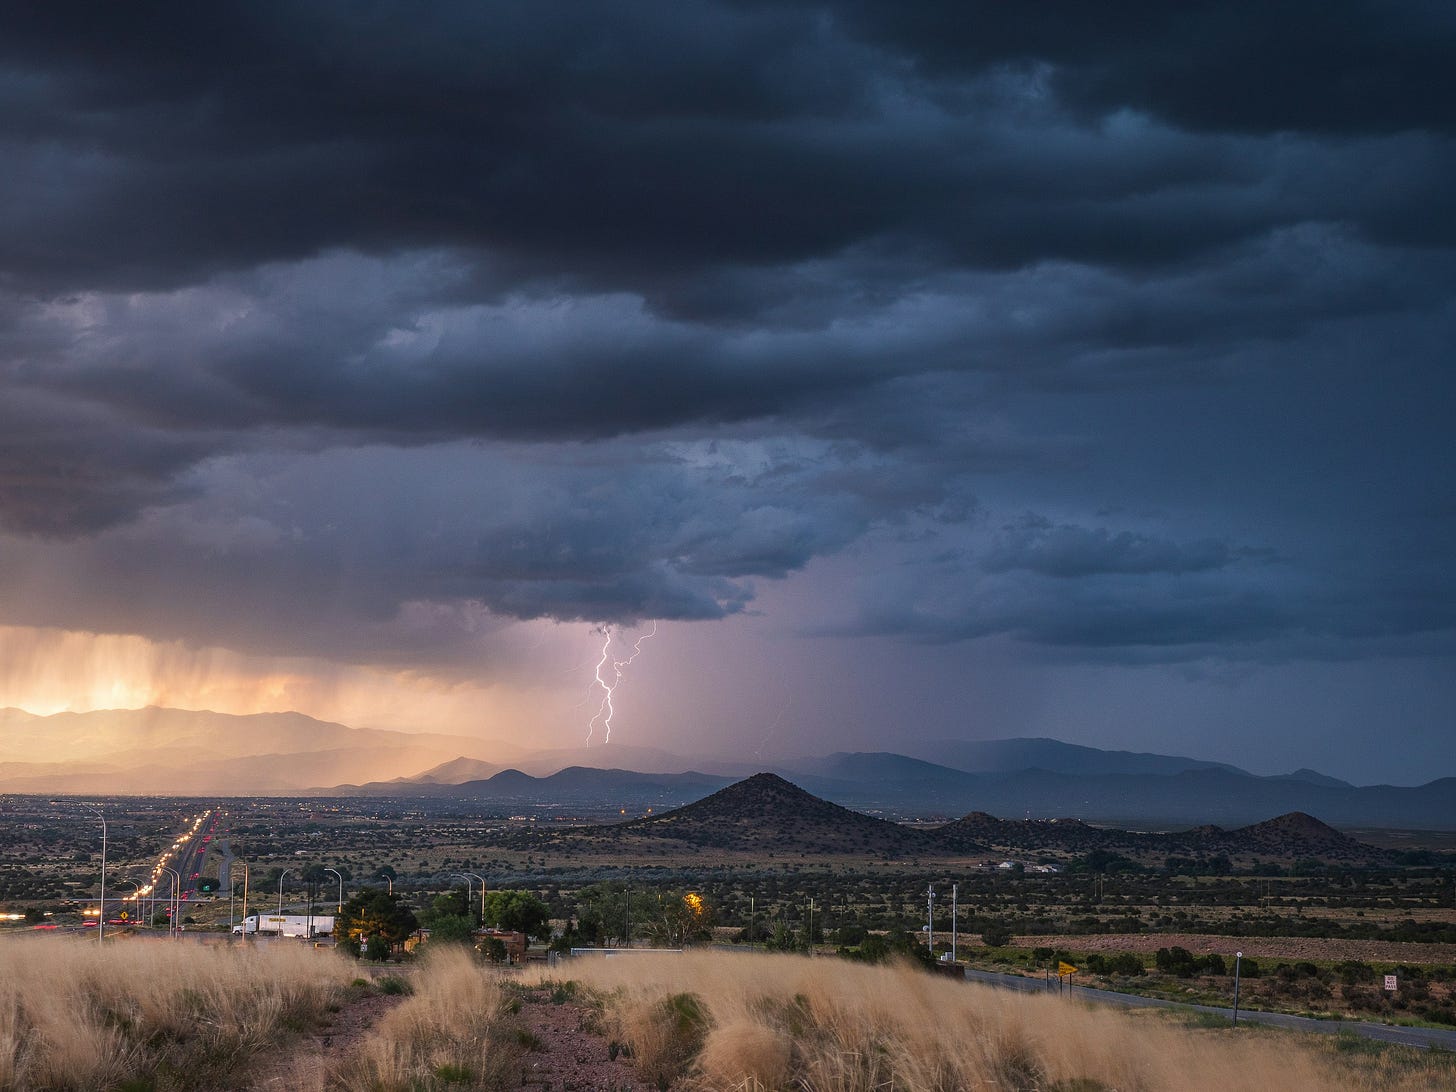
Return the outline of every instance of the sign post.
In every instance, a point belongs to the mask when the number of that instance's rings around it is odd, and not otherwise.
[[[1241,966],[1242,952],[1237,950],[1236,955],[1233,1012],[1232,1024],[1237,1027],[1240,994]]]
[[[1075,965],[1058,960],[1059,993],[1062,983],[1065,983],[1069,994],[1071,985],[1069,980],[1071,976],[1075,974],[1078,969]]]

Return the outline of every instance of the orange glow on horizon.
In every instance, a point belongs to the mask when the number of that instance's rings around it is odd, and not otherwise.
[[[0,626],[0,705],[37,715],[155,706],[207,710],[240,715],[291,710],[351,726],[434,731],[480,736],[483,728],[518,715],[512,696],[485,685],[437,679],[420,673],[301,659],[252,656],[218,648],[192,648],[180,642],[159,642],[135,635],[112,635],[54,629]]]

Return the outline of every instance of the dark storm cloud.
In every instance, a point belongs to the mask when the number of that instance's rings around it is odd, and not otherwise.
[[[177,284],[213,272],[345,246],[375,252],[442,245],[510,253],[523,270],[634,289],[667,304],[705,270],[797,262],[870,242],[911,249],[934,261],[1002,267],[1053,257],[1112,263],[1170,262],[1305,219],[1343,219],[1379,236],[1452,233],[1443,193],[1453,154],[1439,133],[1454,96],[1395,94],[1381,73],[1448,82],[1437,16],[1351,7],[1304,19],[1306,39],[1362,42],[1350,64],[1379,57],[1376,73],[1340,67],[1345,82],[1376,86],[1383,124],[1364,126],[1368,144],[1331,164],[1320,127],[1277,115],[1288,95],[1253,96],[1268,107],[1232,135],[1182,133],[1183,101],[1226,101],[1235,82],[1185,65],[1190,52],[1238,65],[1240,43],[1290,38],[1297,16],[1246,20],[1213,8],[1112,19],[1086,8],[1030,13],[995,5],[980,13],[949,6],[934,20],[917,5],[907,28],[889,11],[705,5],[371,7],[151,6],[150,15],[49,5],[14,13],[0,55],[12,75],[3,87],[8,269],[59,288]],[[1108,87],[1084,102],[1066,87],[1140,69],[1162,64],[1166,75]],[[1331,98],[1334,69],[1287,73],[1314,98]],[[1007,68],[1030,60],[1052,66],[1051,92],[1036,74],[1008,75]],[[1372,187],[1370,167],[1399,154],[1403,168]],[[1114,116],[1125,108],[1173,123],[1170,127]],[[1098,116],[1080,121],[1075,112],[1093,102]],[[1269,136],[1303,128],[1317,139]]]
[[[1067,0],[1024,7],[992,3],[895,5],[853,1],[837,6],[846,25],[864,41],[891,42],[937,73],[968,73],[998,64],[1048,66],[1048,79],[1063,100],[1097,113],[1130,106],[1187,128],[1261,132],[1299,130],[1334,134],[1396,132],[1417,128],[1448,132],[1456,130],[1456,75],[1448,61],[1456,41],[1456,14],[1445,4],[1422,2],[1381,3],[1376,0],[1307,0],[1249,7],[1204,0],[1169,5],[1152,0],[1095,6]]]
[[[211,462],[188,481],[198,495],[190,504],[154,509],[128,526],[61,544],[0,540],[0,596],[12,621],[23,624],[116,629],[140,622],[153,635],[255,650],[304,654],[324,646],[335,656],[365,659],[384,654],[397,663],[450,656],[447,636],[463,641],[477,620],[458,603],[505,616],[570,620],[711,619],[742,611],[753,595],[750,577],[780,577],[894,519],[906,504],[881,479],[895,470],[872,459],[826,459],[825,444],[766,441],[701,442],[657,445],[649,455],[615,444],[584,451],[453,445],[405,452],[379,447],[334,451],[303,460],[279,455],[244,456]],[[943,495],[943,484],[927,481],[918,499],[925,504]]]
[[[1347,535],[1337,494],[1360,493],[1389,540],[1449,541],[1451,518],[1429,519],[1416,493],[1450,488],[1436,460],[1456,222],[1446,188],[1456,169],[1451,16],[1434,6],[1019,5],[545,4],[24,6],[8,14],[0,46],[0,527],[34,537],[0,539],[9,620],[406,660],[437,653],[470,622],[449,604],[529,619],[716,618],[748,609],[755,578],[778,578],[872,541],[860,630],[958,639],[1000,634],[1055,647],[1189,657],[1215,649],[1412,640],[1448,629],[1435,569],[1372,535]],[[1368,488],[1399,434],[1412,450],[1393,488]],[[1107,507],[1174,510],[1166,525],[1094,518]],[[1348,379],[1379,367],[1393,376],[1384,392]]]
[[[1103,573],[1147,574],[1152,573],[1188,573],[1223,568],[1236,556],[1226,543],[1211,539],[1187,544],[1124,530],[1114,534],[1105,529],[1052,524],[1043,517],[1028,516],[1017,526],[1007,528],[995,546],[985,556],[981,565],[991,573],[1024,570],[1049,576],[1080,577]]]

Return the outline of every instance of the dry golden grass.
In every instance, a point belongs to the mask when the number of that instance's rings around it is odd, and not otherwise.
[[[317,1075],[318,1088],[346,1092],[428,1092],[434,1088],[487,1089],[507,1086],[519,1052],[510,1042],[505,1017],[509,1003],[498,974],[482,967],[465,948],[452,946],[429,954],[411,980],[416,992],[382,1018],[351,1057]]]
[[[1364,1090],[1397,1092],[1456,1087],[1451,1059],[1273,1031],[1190,1028],[1150,1015],[1086,1007],[1062,999],[994,992],[903,968],[874,967],[806,957],[693,953],[575,962],[566,973],[603,1005],[602,1025],[631,1052],[642,1078],[659,1089],[811,1092],[946,1092],[985,1088],[1047,1092],[1203,1092]],[[286,945],[227,948],[135,941],[107,945],[47,938],[16,938],[0,944],[0,1092],[279,1088],[294,1092],[432,1092],[517,1088],[527,1030],[513,1013],[517,994],[463,950],[439,951],[409,975],[414,992],[369,1026],[388,998],[359,984],[350,995],[363,1000],[352,1035],[329,1050],[324,1035],[301,1037],[345,997],[356,968],[330,954]]]
[[[910,968],[867,967],[828,959],[707,953],[579,961],[567,973],[604,996],[618,1037],[630,1045],[644,1076],[658,1086],[743,1090],[789,1088],[815,1092],[940,1092],[984,1088],[1077,1092],[1224,1092],[1266,1089],[1287,1092],[1375,1089],[1391,1092],[1452,1087],[1453,1069],[1438,1058],[1425,1059],[1409,1051],[1341,1054],[1323,1038],[1258,1030],[1190,1029],[1153,1016],[1088,1007],[1053,997],[1008,994],[941,979]]]
[[[0,945],[0,1090],[87,1090],[118,1088],[157,1090],[209,1087],[224,1089],[246,1087],[247,1064],[258,1055],[318,1019],[353,975],[347,964],[327,954],[283,945],[237,949],[134,940],[109,943],[99,950],[94,941],[12,936]]]

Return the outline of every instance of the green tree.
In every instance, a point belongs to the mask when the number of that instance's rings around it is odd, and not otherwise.
[[[474,922],[470,915],[434,914],[425,916],[423,925],[429,931],[429,944],[445,943],[472,944],[474,939]]]
[[[708,903],[696,892],[661,894],[646,923],[646,931],[655,942],[667,947],[681,947],[692,941],[710,938],[713,912]]]
[[[577,932],[583,943],[607,946],[630,943],[631,938],[641,933],[656,907],[657,900],[655,892],[638,889],[629,890],[623,883],[600,883],[581,889],[577,894]]]
[[[429,908],[420,912],[420,922],[429,933],[429,944],[447,943],[469,945],[473,943],[476,922],[470,901],[464,888],[460,887],[434,897]]]
[[[550,911],[546,903],[534,893],[522,890],[499,890],[489,892],[485,899],[484,919],[487,924],[508,930],[520,932],[543,942],[551,940]]]
[[[450,891],[436,896],[432,900],[430,908],[423,912],[426,919],[431,915],[472,916],[474,908],[464,887],[456,887]]]
[[[354,895],[344,906],[335,923],[335,935],[339,942],[357,951],[365,938],[378,937],[392,949],[419,928],[419,923],[414,913],[394,896],[378,890],[367,890]]]

